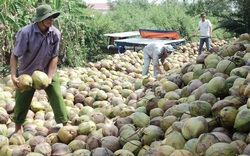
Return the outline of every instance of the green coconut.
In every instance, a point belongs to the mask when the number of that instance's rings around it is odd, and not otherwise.
[[[98,90],[96,94],[95,100],[100,100],[98,101],[106,100],[108,96],[106,92],[103,90]]]
[[[222,126],[226,128],[232,128],[234,126],[236,115],[237,117],[238,111],[235,107],[229,106],[225,107],[219,112],[219,119]]]
[[[204,72],[204,73],[200,75],[198,79],[204,84],[204,83],[208,83],[213,77],[213,74],[211,72],[208,71]]]
[[[171,156],[194,156],[190,151],[182,149],[177,149],[173,151],[174,152],[169,155]]]
[[[33,81],[31,76],[27,74],[23,74],[19,76],[18,79],[19,82],[17,84],[18,88],[22,89],[21,90],[21,92],[26,91],[32,89]]]
[[[204,156],[223,156],[221,155],[230,156],[235,156],[237,152],[237,149],[230,145],[229,143],[219,142],[220,143],[216,143],[210,146],[206,151]]]
[[[222,60],[217,64],[216,69],[216,71],[222,73],[229,75],[232,70],[236,67],[235,63],[229,60]]]
[[[14,148],[18,147],[18,145],[7,145],[3,146],[0,150],[0,155],[3,156],[12,156],[12,151],[13,153]]]
[[[79,134],[83,134],[84,135],[88,134],[93,131],[96,130],[96,124],[92,121],[85,121],[87,122],[82,122],[78,127],[77,133]]]
[[[0,150],[3,146],[8,145],[9,145],[9,140],[6,136],[2,135],[0,135]]]
[[[221,60],[215,59],[211,60],[210,60],[206,67],[207,68],[216,68],[216,67],[220,61]]]
[[[9,139],[9,144],[14,145],[21,145],[25,144],[25,140],[23,136],[21,135],[23,134],[16,133],[12,135]]]
[[[209,103],[205,101],[198,100],[191,102],[189,105],[189,109],[190,113],[194,116],[202,116],[207,117],[211,115],[211,107],[212,107],[210,103]]]
[[[152,155],[160,156],[164,156],[169,155],[173,152],[174,152],[175,149],[171,146],[167,145],[162,145],[159,147],[155,148],[156,152],[154,155],[152,152]],[[159,155],[157,155],[157,152],[159,152]]]
[[[142,134],[141,141],[143,145],[150,145],[153,141],[158,140],[162,139],[161,138],[164,134],[164,133],[161,129],[160,127],[154,125],[150,125],[146,127],[143,130]]]
[[[192,153],[196,152],[195,151],[196,146],[197,144],[198,138],[192,138],[188,140],[187,140],[183,148],[184,149],[191,152]]]
[[[184,113],[189,111],[189,104],[187,103],[180,103],[180,104],[172,106],[172,107],[168,109],[164,112],[163,117],[165,117],[171,115],[178,117],[181,117],[183,114]]]
[[[239,41],[244,41],[245,40],[250,41],[250,37],[249,33],[242,33],[239,37]]]
[[[114,136],[106,136],[104,137],[103,137],[100,139],[101,143],[101,147],[104,147],[112,151],[112,152],[116,152],[115,151],[120,149],[121,147],[119,140],[119,138]]]
[[[185,73],[182,77],[183,82],[186,86],[192,79],[193,81],[193,73],[195,72],[189,72]]]
[[[34,71],[32,75],[31,75],[33,82],[33,87],[38,90],[44,89],[48,87],[49,85],[49,79],[47,74],[41,71]]]
[[[186,141],[180,132],[174,130],[169,133],[165,133],[165,139],[162,141],[162,145],[168,145],[176,149],[183,149],[184,145],[185,145]]]
[[[206,67],[208,66],[212,66],[209,64],[212,64],[213,66],[214,62],[213,60],[218,60],[218,61],[222,59],[216,54],[211,54],[209,55],[205,58],[204,63]]]
[[[46,156],[50,156],[52,151],[51,145],[49,143],[45,142],[41,143],[40,143],[35,146],[34,152],[39,153],[40,153]]]
[[[160,128],[165,132],[174,122],[178,121],[178,118],[175,116],[170,116],[172,115],[168,116],[167,116],[162,119],[160,124]]]
[[[250,125],[249,127],[250,121],[250,109],[241,109],[243,110],[239,111],[235,119],[234,126],[234,127],[237,131],[244,132],[248,132],[250,129]]]
[[[230,144],[232,147],[237,149],[237,154],[242,154],[247,145],[246,142],[245,142],[241,140],[235,140],[230,143]]]
[[[114,152],[114,156],[135,156],[131,151],[123,149],[120,149]]]
[[[142,145],[141,141],[137,140],[132,140],[128,142],[122,147],[122,149],[127,150],[131,152],[135,155],[138,155],[139,152],[142,147]]]
[[[244,78],[248,75],[248,72],[249,70],[245,68],[243,66],[241,67],[237,67],[232,70],[231,69],[230,76],[238,76]]]
[[[131,129],[126,129],[124,130],[120,133],[120,134],[118,138],[120,139],[120,144],[123,146],[128,142],[132,140],[140,140],[140,135],[135,130]]]
[[[214,104],[211,109],[211,112],[214,117],[217,117],[215,116],[219,115],[219,113],[224,107],[229,106],[234,106],[234,103],[233,102],[229,100],[223,99],[224,100],[220,100],[215,103]]]
[[[169,81],[165,81],[165,83],[164,81],[161,87],[161,88],[167,92],[169,91],[173,91],[179,88],[177,84],[173,82]]]
[[[208,93],[211,93],[218,97],[221,97],[222,98],[228,95],[229,91],[228,92],[228,87],[225,79],[221,77],[215,77],[211,79],[206,86],[206,89]]]
[[[193,117],[186,120],[183,125],[181,131],[182,134],[185,139],[197,138],[200,134],[208,132],[208,124],[205,118],[201,116],[196,116],[198,117]]]
[[[219,142],[219,139],[214,135],[210,133],[204,133],[200,135],[196,141],[196,144],[194,150],[194,154],[199,155],[203,155],[208,148],[212,145]]]
[[[249,98],[250,96],[250,83],[245,87],[243,95],[247,98]]]
[[[214,94],[210,93],[205,93],[203,94],[202,94],[198,100],[205,101],[212,105],[217,102],[217,98]]]
[[[136,112],[132,114],[131,114],[133,118],[133,123],[138,127],[144,127],[148,125],[150,120],[150,118],[147,114],[140,112]]]

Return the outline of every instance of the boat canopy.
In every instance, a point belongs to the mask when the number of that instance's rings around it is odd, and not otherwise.
[[[178,31],[172,30],[161,30],[145,29],[139,29],[139,30],[141,37],[146,38],[163,38],[176,39],[180,39],[180,35]]]

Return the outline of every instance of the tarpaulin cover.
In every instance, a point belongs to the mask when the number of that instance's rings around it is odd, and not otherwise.
[[[178,31],[172,30],[161,30],[145,29],[139,29],[139,30],[141,37],[148,38],[163,38],[178,39],[180,38],[180,35]]]

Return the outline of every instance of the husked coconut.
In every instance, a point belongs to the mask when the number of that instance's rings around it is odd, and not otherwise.
[[[31,76],[27,74],[23,74],[19,76],[18,79],[19,82],[17,84],[18,88],[21,89],[21,92],[26,91],[32,89],[33,81]]]
[[[48,87],[49,83],[49,79],[47,74],[41,71],[34,71],[32,75],[31,74],[33,82],[33,87],[38,90],[44,89]]]

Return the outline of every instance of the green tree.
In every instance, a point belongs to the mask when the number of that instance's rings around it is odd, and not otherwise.
[[[219,24],[218,28],[223,28],[230,32],[234,33],[237,35],[239,35],[243,33],[250,33],[250,9],[249,11],[250,1],[248,0],[236,0],[238,1],[234,1],[233,10],[229,15],[225,16],[223,16],[223,18],[220,22],[220,26]]]

